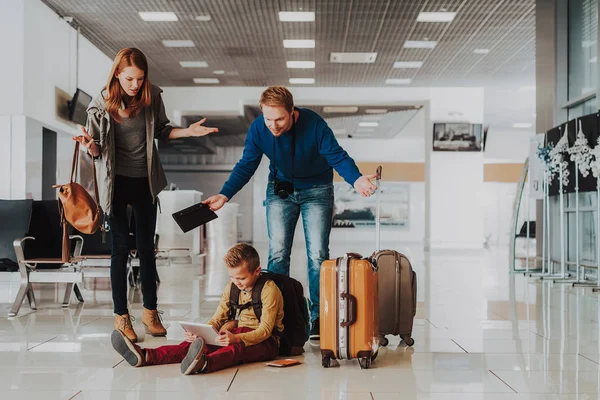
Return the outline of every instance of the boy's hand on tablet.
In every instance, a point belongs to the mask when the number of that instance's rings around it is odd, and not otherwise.
[[[228,345],[240,342],[239,336],[228,331],[223,331],[225,332],[221,332],[219,336],[217,336],[216,341],[219,345],[224,346],[228,346]]]
[[[197,338],[198,337],[194,334],[187,331],[184,332],[185,339],[186,341],[191,343],[195,341]]]

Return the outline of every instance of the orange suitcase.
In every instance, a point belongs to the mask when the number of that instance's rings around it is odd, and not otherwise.
[[[348,254],[336,260],[328,260],[323,263],[320,272],[320,342],[323,367],[327,368],[337,363],[336,359],[358,359],[361,368],[368,368],[376,358],[379,345],[379,332],[378,277],[375,266],[367,259],[363,259],[359,254]]]

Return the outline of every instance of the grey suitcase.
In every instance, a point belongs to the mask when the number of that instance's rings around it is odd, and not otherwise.
[[[389,343],[385,335],[399,335],[409,347],[415,343],[412,334],[413,323],[416,312],[417,294],[417,278],[407,257],[395,250],[380,250],[380,196],[381,166],[377,168],[376,245],[376,250],[371,257],[373,264],[377,267],[379,279],[379,328],[380,344],[385,346]]]

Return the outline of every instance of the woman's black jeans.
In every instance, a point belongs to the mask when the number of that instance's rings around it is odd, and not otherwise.
[[[130,247],[129,232],[129,220],[126,206],[131,205],[135,222],[135,231],[136,247],[140,260],[140,277],[144,307],[154,311],[157,307],[157,276],[154,245],[157,207],[152,198],[147,177],[139,178],[133,178],[117,175],[114,182],[112,209],[112,215],[109,219],[112,240],[111,263],[111,282],[114,307],[114,313],[121,315],[128,313],[127,300],[127,264]]]

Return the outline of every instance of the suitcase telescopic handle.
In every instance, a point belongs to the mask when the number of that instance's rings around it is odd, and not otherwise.
[[[381,165],[377,167],[376,172],[376,214],[375,218],[376,240],[376,251],[380,251],[380,231],[381,197],[381,183],[382,167]]]
[[[343,299],[347,299],[349,304],[348,313],[348,321],[341,323],[341,327],[345,328],[348,327],[356,322],[357,305],[356,298],[353,296],[347,293],[343,293],[339,296]]]

